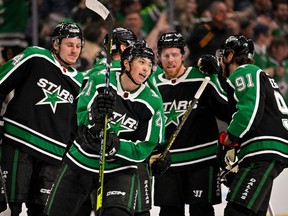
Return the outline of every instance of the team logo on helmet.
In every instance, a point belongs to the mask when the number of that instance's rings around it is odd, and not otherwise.
[[[185,41],[181,33],[173,32],[169,32],[167,33],[163,33],[160,37],[157,43],[158,52],[162,52],[160,51],[164,48],[169,48],[173,47],[180,48],[182,53],[186,52],[185,51],[186,42]]]
[[[52,35],[52,41],[58,40],[59,43],[61,39],[66,38],[77,38],[81,39],[82,47],[84,44],[84,38],[83,33],[81,29],[77,24],[73,23],[59,23],[54,29]]]

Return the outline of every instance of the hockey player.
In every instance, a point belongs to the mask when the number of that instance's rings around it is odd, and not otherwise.
[[[149,47],[138,45],[126,48],[121,57],[121,72],[114,72],[110,74],[110,86],[108,90],[108,94],[103,93],[105,89],[105,73],[94,73],[90,75],[88,82],[79,99],[77,111],[79,126],[78,134],[65,159],[46,206],[46,211],[49,216],[70,216],[75,214],[85,199],[98,184],[100,142],[99,133],[103,128],[103,114],[110,116],[108,126],[104,183],[103,201],[102,205],[103,209],[102,215],[119,215],[126,216],[135,215],[135,208],[138,189],[138,168],[137,164],[147,159],[154,147],[158,144],[159,136],[162,132],[162,117],[163,113],[162,102],[160,98],[152,92],[150,88],[143,84],[148,78],[152,71],[155,61],[153,52]]]
[[[112,59],[111,66],[111,72],[116,71],[121,71],[121,62],[120,64],[121,55],[123,52],[127,47],[128,46],[133,45],[136,43],[147,43],[144,41],[140,41],[138,40],[136,35],[130,30],[126,28],[122,27],[117,27],[113,29],[112,42],[112,51],[111,55]],[[87,71],[87,72],[84,78],[83,85],[86,84],[86,81],[92,73],[101,71],[106,69],[106,66],[107,58],[102,58],[97,61],[92,69]],[[149,86],[151,88],[161,97],[158,90],[155,86],[153,82],[153,73],[146,82]],[[109,50],[108,45],[108,34],[107,34],[104,40],[104,47],[106,47],[106,52]],[[157,70],[159,69],[158,67]]]
[[[9,103],[3,117],[4,123],[4,135],[2,145],[1,165],[6,179],[8,197],[12,215],[19,215],[22,207],[22,203],[26,203],[28,210],[28,215],[38,216],[42,215],[43,209],[61,161],[67,146],[71,145],[77,130],[76,107],[76,101],[83,78],[82,74],[77,72],[73,67],[77,60],[84,45],[84,41],[81,29],[75,23],[61,23],[55,27],[52,36],[53,49],[51,51],[38,47],[29,47],[23,52],[4,64],[0,69],[0,105],[8,93],[14,90],[14,96]],[[6,202],[2,193],[0,207],[3,212],[6,208]]]
[[[221,133],[219,140],[219,154],[217,154],[219,163],[224,170],[227,165],[226,159],[235,157],[235,155],[226,156],[226,152],[230,149],[238,149],[239,170],[236,174],[233,180],[226,198],[228,202],[224,212],[224,216],[242,216],[252,215],[265,216],[268,208],[273,182],[273,181],[282,171],[287,166],[288,160],[288,109],[275,81],[270,77],[261,69],[253,64],[253,57],[254,47],[252,41],[247,39],[243,36],[230,36],[225,40],[220,49],[221,59],[224,72],[228,77],[228,85],[227,90],[229,107],[233,116],[226,133]]]
[[[228,120],[227,110],[228,110],[226,94],[221,87],[216,73],[219,68],[216,58],[210,55],[205,57],[205,61],[199,60],[197,67],[190,67],[186,68],[183,64],[186,43],[180,33],[173,32],[169,32],[161,35],[158,41],[158,57],[164,71],[155,78],[164,103],[165,127],[165,137],[167,141],[171,136],[192,99],[207,74],[211,77],[210,81],[173,144],[170,150],[172,161],[171,166],[163,176],[155,178],[155,205],[160,207],[160,216],[184,216],[185,204],[189,204],[190,215],[201,216],[210,216],[214,215],[213,204],[217,204],[221,202],[221,192],[220,183],[217,177],[219,170],[216,161],[217,142],[219,133],[215,116],[224,121]],[[202,72],[198,71],[198,66]]]
[[[128,29],[121,27],[117,27],[113,29],[112,38],[112,48],[111,59],[112,57],[111,66],[111,71],[121,71],[121,67],[120,63],[121,55],[126,48],[130,45],[131,45],[135,44],[138,40],[136,36],[133,32]],[[102,58],[97,61],[96,62],[93,68],[87,71],[85,76],[84,78],[83,85],[87,83],[86,82],[89,78],[90,74],[94,73],[94,72],[98,73],[98,72],[103,70],[107,68],[106,67],[107,58]],[[104,51],[109,52],[108,41],[108,34],[106,34],[103,44],[106,50]]]
[[[113,29],[112,42],[112,56],[111,69],[111,73],[117,72],[121,72],[121,55],[127,47],[135,44],[140,43],[134,33],[128,29],[121,27],[117,27]],[[152,178],[150,174],[150,170],[148,169],[148,165],[147,161],[138,164],[139,170],[139,177],[140,175],[139,184],[139,190],[137,198],[137,202],[135,212],[145,216],[145,214],[150,215],[149,212],[152,207],[151,189],[152,187]],[[91,74],[96,73],[103,72],[103,70],[106,70],[106,65],[107,59],[103,58],[96,62],[96,63],[92,69],[88,71],[88,72],[84,79],[84,84]],[[157,88],[153,83],[153,75],[152,73],[146,83],[160,98],[161,96]],[[108,47],[108,33],[104,40],[104,46]],[[158,141],[161,142],[161,138],[164,139],[161,136]],[[145,43],[144,41],[141,43]]]

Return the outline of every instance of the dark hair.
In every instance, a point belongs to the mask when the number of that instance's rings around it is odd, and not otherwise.
[[[271,48],[274,47],[283,46],[287,46],[288,44],[287,40],[283,37],[281,36],[274,36],[272,40],[271,41],[270,46],[268,48],[268,52],[271,53]]]
[[[279,4],[288,4],[287,1],[288,0],[274,0],[272,3],[272,10],[275,11],[278,9]]]
[[[269,31],[269,26],[266,25],[261,23],[257,23],[253,29],[253,33],[254,31],[253,35],[254,41],[256,38],[257,40],[260,35],[261,34],[268,35],[268,34],[270,30]]]

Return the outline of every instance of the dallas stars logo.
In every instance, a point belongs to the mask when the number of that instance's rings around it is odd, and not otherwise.
[[[51,92],[46,89],[42,88],[42,89],[44,93],[45,97],[37,103],[35,104],[38,105],[50,105],[51,108],[54,114],[56,111],[57,105],[61,103],[68,103],[70,102],[64,99],[59,96],[61,86],[58,86],[55,90]]]
[[[178,111],[177,106],[175,101],[172,102],[174,103],[172,103],[170,108],[169,109],[165,109],[164,113],[165,117],[165,126],[167,126],[171,124],[174,124],[175,126],[179,125],[182,115],[185,113],[186,109],[182,110],[183,109],[179,110]]]
[[[129,117],[127,118],[125,113],[124,115],[120,117],[119,114],[118,114],[114,112],[113,114],[114,116],[113,120],[109,122],[109,128],[110,128],[114,131],[118,131],[117,135],[118,135],[122,132],[129,132],[134,131],[137,127],[137,121]]]

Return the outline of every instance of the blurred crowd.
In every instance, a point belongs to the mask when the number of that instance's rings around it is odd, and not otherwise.
[[[100,0],[112,13],[114,20],[113,25],[126,27],[134,32],[139,39],[145,39],[152,49],[156,50],[156,43],[161,33],[173,30],[181,32],[187,41],[186,64],[190,64],[201,55],[205,53],[215,54],[221,43],[226,36],[241,34],[253,40],[255,47],[255,63],[276,79],[287,102],[288,94],[288,16],[288,5],[287,0],[243,0],[239,1],[233,0],[214,1],[208,0]],[[37,45],[49,49],[51,45],[51,32],[57,23],[64,21],[77,22],[83,30],[85,39],[85,46],[82,51],[77,67],[81,72],[91,68],[97,59],[105,55],[102,49],[103,40],[107,32],[107,26],[100,16],[85,7],[85,0],[5,0],[0,2],[0,47],[1,51],[0,64],[11,58],[30,45]],[[37,44],[33,44],[33,30],[35,22],[33,14],[33,1],[37,9]]]

